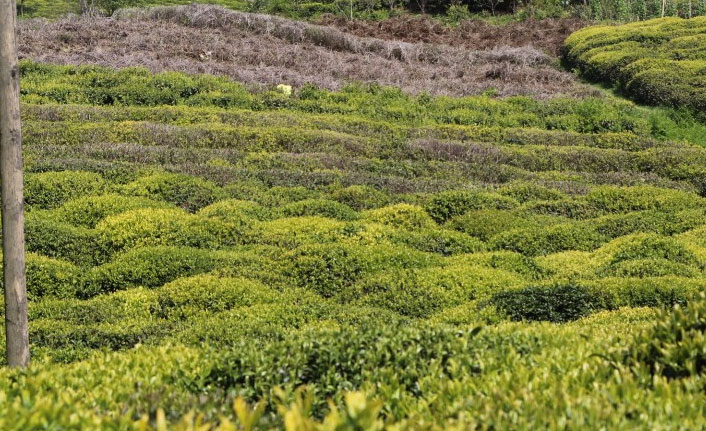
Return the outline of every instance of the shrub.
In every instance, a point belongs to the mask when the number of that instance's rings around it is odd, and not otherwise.
[[[566,223],[542,228],[517,229],[503,232],[491,238],[489,245],[491,249],[502,249],[514,251],[530,256],[540,256],[568,250],[590,251],[596,248],[608,239],[602,235],[591,225],[584,223]]]
[[[153,199],[165,201],[176,205],[188,211],[193,212],[210,204],[224,197],[223,192],[218,186],[211,182],[195,177],[180,174],[164,173],[159,173],[143,177],[121,187],[120,192],[126,195],[146,197]]]
[[[205,217],[214,218],[220,218],[229,221],[239,221],[244,217],[259,220],[265,220],[269,218],[270,211],[264,208],[256,202],[234,199],[225,199],[212,204],[199,210],[198,214]]]
[[[492,193],[472,191],[450,191],[435,195],[427,206],[426,209],[430,216],[438,223],[443,223],[456,216],[461,215],[471,210],[490,209],[511,209],[517,206],[517,201],[508,197]]]
[[[126,289],[134,286],[157,287],[180,277],[193,275],[208,272],[216,268],[222,262],[212,252],[185,247],[175,247],[159,246],[138,248],[117,256],[112,262],[93,268],[89,274],[80,294],[83,297],[90,297],[102,293]]]
[[[373,222],[391,226],[396,228],[409,230],[424,229],[430,229],[435,227],[436,225],[422,207],[403,203],[395,205],[372,210],[365,211],[363,215],[365,219]]]
[[[484,241],[487,241],[498,233],[515,229],[535,228],[549,225],[566,220],[553,217],[523,215],[504,210],[474,210],[455,217],[446,223],[446,227],[465,233],[478,238]]]
[[[540,266],[534,258],[526,256],[516,252],[506,251],[496,251],[494,252],[476,253],[456,256],[446,262],[451,266],[482,266],[505,271],[517,274],[532,280],[542,278],[550,273]]]
[[[71,171],[63,171],[61,172],[46,172],[26,175],[25,180],[25,201],[27,205],[45,209],[55,208],[74,198],[84,196],[97,194],[101,192],[105,186],[105,180],[99,175],[91,172]]]
[[[128,197],[110,193],[98,196],[92,196],[77,198],[66,203],[60,208],[56,210],[56,215],[66,222],[78,226],[93,228],[103,219],[108,216],[119,214],[130,210],[151,208],[160,209],[169,207],[169,205],[163,202],[154,201],[148,198],[134,197]]]
[[[287,257],[292,262],[288,272],[297,282],[301,286],[312,290],[325,297],[330,297],[337,294],[360,279],[381,270],[388,270],[418,268],[436,264],[440,262],[438,257],[406,248],[380,245],[363,246],[335,243],[319,245],[306,245],[295,250]]]
[[[319,198],[319,193],[301,186],[291,187],[285,187],[277,186],[270,188],[262,194],[257,196],[256,200],[263,205],[271,207],[283,206],[295,202],[310,199],[315,199]]]
[[[590,203],[578,198],[572,199],[561,199],[549,201],[538,201],[530,202],[521,206],[517,210],[517,215],[541,215],[559,217],[563,217],[581,220],[597,217],[603,214],[603,212]]]
[[[382,207],[389,203],[390,199],[386,194],[368,186],[362,185],[356,185],[334,191],[331,195],[333,199],[347,205],[356,210],[362,210]]]
[[[47,297],[74,298],[80,286],[83,274],[81,270],[71,263],[39,255],[32,253],[28,253],[26,259],[26,280],[28,300],[33,301],[43,297]]]
[[[294,248],[307,243],[323,243],[332,242],[343,239],[349,231],[355,233],[355,227],[344,222],[322,217],[293,217],[291,218],[283,218],[262,223],[259,228],[260,235],[255,240],[261,244],[266,244],[286,248]]]
[[[603,278],[594,282],[588,282],[594,287],[611,293],[616,298],[616,306],[639,307],[657,307],[670,308],[676,305],[684,306],[692,300],[698,297],[699,293],[703,291],[706,286],[706,282],[702,279],[694,279],[669,275],[665,276],[634,278],[625,277],[615,278]]]
[[[236,307],[249,306],[259,303],[272,303],[278,300],[278,293],[259,282],[243,278],[223,278],[210,275],[198,275],[187,278],[182,278],[165,285],[158,290],[158,298],[154,313],[159,317],[169,319],[185,319],[203,312],[208,313],[214,313],[229,310]]]
[[[104,245],[110,250],[114,252],[134,247],[152,245],[177,245],[207,248],[218,248],[247,242],[251,233],[252,226],[243,224],[237,224],[215,219],[189,214],[181,210],[173,209],[139,209],[108,217],[99,223],[96,228]]]
[[[335,201],[319,199],[310,199],[291,203],[279,209],[279,213],[286,217],[315,216],[320,216],[343,221],[350,221],[358,219],[359,215],[353,209],[346,205]]]
[[[388,239],[394,243],[408,246],[421,251],[440,254],[446,256],[465,253],[473,253],[485,250],[485,244],[479,240],[463,233],[445,229],[423,229],[414,231],[406,231],[396,230],[390,234]]]
[[[618,213],[643,210],[659,210],[663,211],[670,210],[679,210],[703,207],[706,201],[702,198],[695,194],[676,190],[661,189],[647,186],[631,187],[602,186],[593,188],[585,198],[589,203],[602,210]]]
[[[602,263],[597,273],[613,274],[621,268],[625,271],[632,268],[639,274],[641,267],[648,275],[654,270],[658,276],[661,271],[675,270],[680,273],[685,270],[683,266],[675,266],[674,263],[701,269],[703,264],[698,257],[683,244],[676,239],[652,234],[634,234],[619,238],[607,244],[596,252],[596,256]],[[630,261],[643,261],[631,264],[623,263]]]
[[[525,203],[531,201],[545,201],[558,200],[564,198],[564,194],[557,190],[533,183],[529,183],[519,182],[506,185],[498,189],[498,194],[509,197],[520,203]]]
[[[616,263],[607,268],[603,272],[599,272],[601,275],[608,274],[620,277],[636,277],[640,278],[651,277],[657,277],[669,275],[688,277],[698,277],[704,275],[700,270],[691,266],[662,258],[646,258],[642,259],[632,259]]]
[[[648,376],[645,380],[648,384],[653,381],[652,376],[659,375],[671,379],[685,378],[702,375],[706,367],[706,299],[702,293],[697,301],[692,302],[684,308],[676,307],[671,310],[662,311],[653,325],[635,337],[627,348],[616,351],[613,357],[627,366],[640,376]]]
[[[94,230],[75,226],[57,221],[56,217],[45,212],[30,211],[26,214],[25,227],[26,250],[53,258],[63,259],[80,266],[89,266],[101,263],[107,258],[106,250],[103,246],[98,232]]]
[[[505,312],[513,320],[546,321],[561,323],[578,319],[597,311],[614,308],[614,299],[609,295],[584,286],[572,284],[560,284],[551,286],[531,286],[520,289],[500,292],[493,296],[491,303]]]

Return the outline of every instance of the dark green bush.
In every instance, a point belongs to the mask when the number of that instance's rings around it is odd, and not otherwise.
[[[611,295],[592,288],[574,284],[560,284],[549,286],[531,286],[520,289],[501,292],[494,295],[490,302],[508,315],[512,320],[545,321],[560,323],[575,320],[600,310],[614,308],[614,299]]]
[[[331,195],[333,199],[349,206],[357,210],[362,210],[375,208],[379,208],[386,205],[390,202],[389,196],[371,187],[363,185],[355,185],[334,191]]]
[[[431,200],[426,209],[430,216],[438,223],[443,223],[456,216],[461,215],[471,210],[490,209],[511,209],[517,206],[517,201],[511,198],[497,194],[484,192],[463,191],[454,191],[444,192],[434,196]]]
[[[55,215],[40,211],[31,211],[26,214],[25,225],[26,249],[31,252],[55,258],[66,260],[83,267],[98,264],[106,260],[107,256],[106,250],[102,243],[99,233],[95,230],[82,227],[78,227],[59,221]]]
[[[537,228],[559,223],[566,220],[557,217],[539,216],[518,214],[514,212],[499,210],[474,210],[455,217],[446,223],[446,227],[465,233],[485,241],[502,232],[517,229]]]
[[[224,192],[214,183],[195,177],[185,175],[168,173],[159,173],[140,178],[120,188],[120,192],[125,195],[147,197],[153,199],[165,201],[176,205],[188,211],[193,212],[210,204],[224,197]]]

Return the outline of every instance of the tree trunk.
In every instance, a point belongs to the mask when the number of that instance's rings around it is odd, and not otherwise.
[[[25,268],[22,158],[19,95],[19,72],[16,45],[15,23],[16,5],[15,0],[0,0],[0,169],[2,212],[2,230],[5,300],[5,322],[7,357],[8,365],[12,367],[26,367],[29,363],[28,319]]]

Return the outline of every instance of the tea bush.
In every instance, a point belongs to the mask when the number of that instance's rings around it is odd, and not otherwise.
[[[504,196],[485,192],[463,191],[451,191],[441,193],[433,197],[427,207],[427,211],[432,218],[440,224],[456,216],[461,215],[470,210],[489,209],[510,209],[516,207],[517,203],[514,199]]]
[[[25,181],[25,201],[28,206],[45,209],[58,207],[73,198],[100,193],[105,186],[105,181],[100,175],[88,172],[65,171],[61,172],[46,172],[27,175]]]
[[[126,185],[120,189],[121,193],[133,196],[141,196],[172,203],[188,211],[193,212],[210,204],[223,197],[223,192],[218,186],[211,182],[194,177],[184,175],[164,173],[159,173],[140,178]]]
[[[614,297],[598,290],[575,284],[567,284],[565,285],[539,286],[530,286],[525,288],[500,292],[493,296],[492,303],[508,314],[511,319],[518,320],[564,322],[578,319],[597,311],[614,307]]]
[[[31,211],[26,214],[25,223],[26,250],[47,256],[66,260],[80,266],[89,266],[101,263],[107,259],[107,254],[98,232],[92,229],[74,226],[60,221],[56,216],[43,211]]]
[[[351,221],[359,218],[358,214],[352,209],[346,205],[335,201],[311,199],[296,202],[283,206],[280,211],[283,216],[288,217],[311,216],[321,216],[343,221]]]
[[[702,89],[705,83],[702,71],[706,58],[703,53],[704,39],[697,36],[706,26],[706,18],[698,17],[690,19],[664,18],[617,26],[604,26],[590,27],[576,32],[566,39],[564,47],[566,61],[583,72],[588,78],[604,81],[621,89],[638,101],[690,109],[696,112],[703,112],[706,102]]]
[[[399,204],[374,210],[369,210],[363,213],[364,218],[372,222],[378,223],[400,229],[413,230],[434,228],[436,226],[434,222],[425,211],[424,209],[418,206],[407,204]]]
[[[56,216],[66,222],[78,226],[90,228],[94,228],[100,221],[108,216],[116,215],[130,210],[150,208],[158,209],[167,208],[171,206],[163,202],[155,201],[147,198],[135,197],[129,197],[111,193],[100,195],[77,198],[67,202],[56,210]]]

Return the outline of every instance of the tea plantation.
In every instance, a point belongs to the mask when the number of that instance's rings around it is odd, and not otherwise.
[[[23,371],[0,368],[0,430],[253,430],[698,430],[706,428],[706,150],[706,127],[692,116],[667,108],[647,108],[610,96],[548,99],[472,97],[456,98],[406,94],[394,88],[352,84],[337,93],[303,85],[290,94],[242,85],[224,78],[124,69],[46,65],[24,60],[21,65],[25,162],[27,262],[33,366]]]
[[[565,42],[566,60],[580,70],[587,78],[605,82],[615,86],[637,101],[652,104],[662,104],[684,109],[689,109],[702,115],[706,110],[706,16],[691,19],[669,18],[657,19],[618,26],[603,26],[591,27],[575,32]]]

